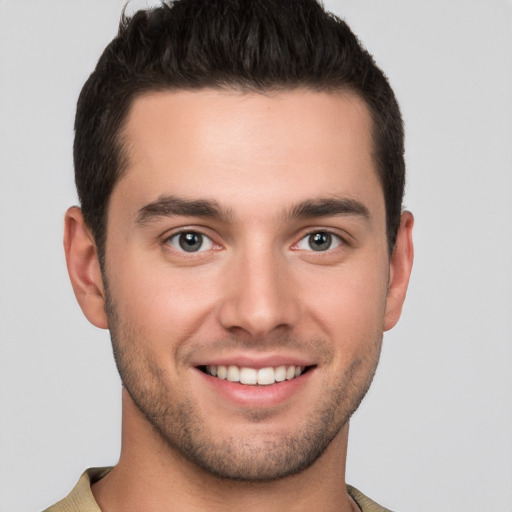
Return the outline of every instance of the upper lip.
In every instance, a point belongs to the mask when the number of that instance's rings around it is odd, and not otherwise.
[[[234,365],[234,366],[258,369],[270,367],[287,366],[293,365],[302,367],[311,366],[315,364],[311,359],[299,356],[279,354],[272,355],[254,354],[250,355],[246,354],[233,354],[224,356],[210,357],[193,364],[194,367],[205,366],[220,365],[227,366]]]

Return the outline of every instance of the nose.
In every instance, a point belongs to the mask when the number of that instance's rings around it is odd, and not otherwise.
[[[254,337],[263,337],[278,329],[291,329],[299,319],[300,308],[293,273],[286,262],[286,258],[277,252],[260,248],[256,251],[248,251],[240,257],[230,262],[229,274],[225,281],[225,288],[219,310],[219,321],[223,328],[230,331],[239,333],[244,332]]]

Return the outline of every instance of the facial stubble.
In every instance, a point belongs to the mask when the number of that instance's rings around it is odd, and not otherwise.
[[[124,387],[136,406],[157,434],[174,453],[178,453],[206,472],[221,479],[256,483],[281,479],[304,471],[318,460],[348,421],[363,399],[371,384],[379,359],[382,335],[376,337],[369,345],[371,349],[353,362],[341,375],[332,376],[313,408],[309,409],[302,427],[291,431],[281,430],[277,433],[269,428],[267,422],[269,414],[264,411],[245,411],[243,420],[251,425],[251,435],[246,438],[226,433],[222,437],[211,429],[208,419],[187,394],[171,389],[166,379],[166,370],[156,360],[145,342],[144,334],[128,321],[122,321],[106,285],[106,309],[115,361]],[[236,344],[236,340],[230,339],[229,345]]]

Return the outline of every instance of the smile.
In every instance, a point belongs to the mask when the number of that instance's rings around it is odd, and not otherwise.
[[[258,369],[247,367],[241,367],[234,365],[224,366],[226,365],[209,365],[201,368],[205,373],[217,378],[246,385],[258,386],[266,386],[285,381],[294,379],[302,375],[309,367],[290,365],[283,365],[275,367],[267,367]]]

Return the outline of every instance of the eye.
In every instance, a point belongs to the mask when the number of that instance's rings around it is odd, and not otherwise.
[[[323,231],[318,231],[307,235],[298,242],[297,248],[303,250],[310,250],[320,252],[333,249],[343,244],[343,240],[339,236],[329,232]]]
[[[209,237],[200,233],[192,231],[186,231],[177,233],[166,240],[166,243],[178,251],[182,251],[190,253],[206,251],[212,249],[213,243]]]

